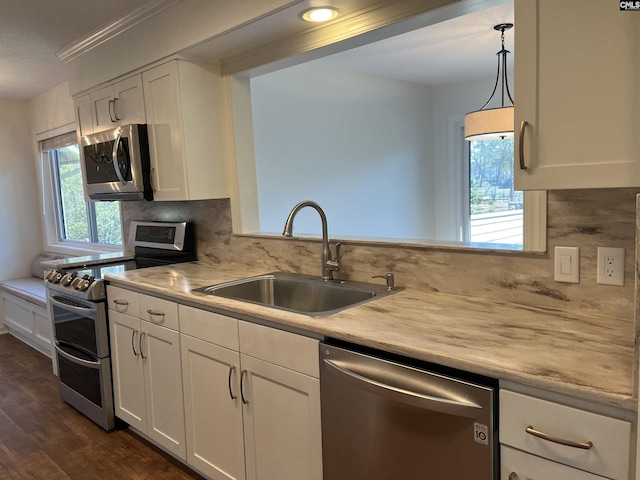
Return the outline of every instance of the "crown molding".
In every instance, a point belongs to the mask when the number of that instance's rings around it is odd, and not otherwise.
[[[143,4],[122,16],[104,24],[58,51],[56,55],[62,62],[67,63],[138,24],[150,18],[165,9],[178,3],[183,0],[147,0]]]

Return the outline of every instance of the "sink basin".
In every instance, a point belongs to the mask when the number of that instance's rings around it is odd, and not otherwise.
[[[388,291],[385,285],[381,285],[338,280],[328,281],[322,281],[319,277],[281,272],[276,272],[196,289],[192,291],[263,305],[316,317],[327,316],[350,307],[383,297],[391,294],[398,290]]]

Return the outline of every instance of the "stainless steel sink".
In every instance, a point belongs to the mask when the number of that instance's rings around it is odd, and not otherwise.
[[[315,317],[323,317],[354,306],[392,294],[397,290],[387,290],[387,286],[367,283],[334,280],[324,281],[313,276],[281,272],[276,272],[196,289],[192,291],[239,300],[303,314]]]

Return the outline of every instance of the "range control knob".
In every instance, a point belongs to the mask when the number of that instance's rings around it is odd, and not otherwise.
[[[64,275],[60,281],[60,285],[61,284],[66,287],[70,285],[76,276],[76,272],[71,272],[73,273],[68,273]]]
[[[52,283],[56,284],[60,282],[64,274],[62,270],[57,270],[53,272],[52,271],[51,278],[48,280]]]
[[[88,275],[84,275],[81,280],[75,288],[79,291],[83,291],[82,292],[86,291],[93,282],[94,281],[94,277]]]

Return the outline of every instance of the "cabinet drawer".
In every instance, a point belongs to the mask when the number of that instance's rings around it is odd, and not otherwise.
[[[178,305],[174,302],[143,294],[139,294],[139,309],[141,319],[174,330],[179,331],[178,309]]]
[[[248,322],[239,321],[239,334],[240,348],[243,353],[299,372],[319,379],[318,340],[284,331]]]
[[[115,286],[107,285],[107,296],[108,308],[116,311],[136,317],[139,317],[139,295],[135,292]]]
[[[589,473],[523,452],[506,446],[501,446],[501,480],[605,480],[605,477],[603,477]]]
[[[629,464],[631,424],[628,422],[512,392],[500,390],[500,442],[518,449],[571,466],[613,479],[626,480],[629,475]],[[584,449],[562,445],[534,436],[525,430],[530,426],[536,430],[555,437],[576,442],[593,442],[591,449]]]
[[[233,318],[199,309],[182,305],[179,305],[180,332],[202,340],[237,351],[239,350],[238,329],[238,320]]]

